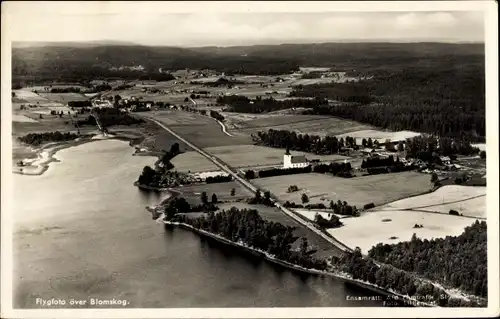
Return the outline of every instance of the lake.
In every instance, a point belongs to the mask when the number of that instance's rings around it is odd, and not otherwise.
[[[60,162],[51,163],[49,169],[41,176],[14,175],[14,228],[13,241],[14,253],[13,296],[15,308],[37,308],[36,298],[77,299],[86,300],[90,298],[127,300],[127,307],[138,308],[197,307],[350,307],[382,306],[380,301],[346,301],[347,296],[364,296],[372,293],[346,286],[335,278],[304,277],[264,261],[257,261],[221,246],[203,240],[193,233],[179,229],[169,230],[154,222],[145,207],[159,202],[167,195],[141,191],[132,185],[145,165],[153,165],[155,158],[132,155],[133,151],[126,141],[102,140],[62,150],[54,155]]]

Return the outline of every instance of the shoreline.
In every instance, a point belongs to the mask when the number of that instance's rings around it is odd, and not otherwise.
[[[223,237],[200,229],[197,229],[190,225],[182,223],[162,220],[163,214],[161,214],[159,218],[156,219],[156,222],[178,227],[185,230],[191,231],[202,237],[208,237],[222,244],[242,249],[256,256],[263,258],[268,261],[286,268],[290,270],[307,274],[319,276],[332,277],[338,279],[344,283],[349,283],[387,297],[388,296],[395,296],[400,299],[409,303],[413,306],[434,307],[439,307],[439,306],[421,301],[416,300],[393,291],[386,290],[373,284],[352,278],[347,274],[336,272],[324,271],[306,268],[276,258],[267,253],[248,246],[242,243],[234,242]]]
[[[74,140],[58,142],[50,142],[38,148],[30,146],[35,149],[35,158],[26,158],[21,161],[27,165],[21,166],[13,162],[12,173],[21,175],[36,176],[42,176],[49,168],[51,163],[61,161],[54,157],[58,151],[69,148],[74,147],[93,142],[107,140],[119,140],[129,142],[129,146],[134,146],[132,142],[138,139],[119,134],[104,136],[101,134],[91,134],[88,136],[80,137]],[[140,153],[136,147],[136,151],[131,155],[138,156],[155,156],[153,155],[148,155],[149,151],[141,152]]]

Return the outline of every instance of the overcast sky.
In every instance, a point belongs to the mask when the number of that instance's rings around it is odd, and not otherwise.
[[[348,41],[448,41],[454,42],[465,41],[484,41],[484,19],[482,11],[386,12],[324,12],[320,13],[308,12],[248,12],[244,13],[216,12],[173,13],[165,6],[157,7],[131,2],[125,5],[111,7],[108,2],[106,6],[88,6],[69,9],[55,3],[38,5],[32,2],[28,8],[21,3],[12,2],[15,6],[6,9],[2,4],[2,13],[9,13],[9,29],[12,41],[91,41],[108,40],[132,42],[137,44],[179,46],[226,45],[309,42]]]

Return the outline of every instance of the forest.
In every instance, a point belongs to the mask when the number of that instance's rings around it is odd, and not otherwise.
[[[467,155],[478,154],[480,150],[471,145],[471,139],[463,138],[464,139],[459,139],[447,137],[441,137],[438,139],[432,136],[419,136],[406,140],[406,149],[407,157],[416,158],[430,162],[440,162],[439,158],[437,158],[436,154],[445,156],[456,155]]]
[[[369,256],[379,261],[409,272],[414,272],[427,278],[478,296],[486,297],[488,292],[487,271],[487,225],[485,221],[481,222],[477,221],[470,226],[459,236],[454,237],[450,236],[429,240],[422,240],[414,235],[410,241],[392,245],[384,244],[378,244],[369,251]]]
[[[62,133],[58,131],[53,132],[35,133],[30,133],[24,136],[17,138],[22,142],[34,146],[38,146],[42,144],[48,142],[52,142],[69,141],[83,136],[76,134],[70,132]]]
[[[292,244],[298,240],[294,233],[295,227],[285,226],[278,222],[267,221],[261,217],[257,210],[250,209],[239,209],[232,207],[231,209],[220,211],[216,213],[210,212],[204,216],[196,217],[191,217],[183,215],[172,215],[166,219],[184,223],[194,227],[223,237],[234,242],[240,242],[252,248],[258,249],[272,255],[281,260],[312,269],[325,270],[327,267],[326,261],[317,259],[308,254],[310,250],[307,238],[301,236],[299,252],[292,250]]]
[[[242,113],[256,113],[271,112],[279,110],[294,108],[310,108],[319,105],[328,105],[328,101],[324,99],[318,99],[320,98],[312,99],[307,98],[301,99],[297,99],[277,100],[271,97],[265,98],[258,96],[254,99],[251,99],[245,96],[233,95],[228,96],[219,96],[217,99],[217,103],[221,105],[229,105],[224,111]]]
[[[351,83],[338,83],[320,84],[296,87],[293,94],[296,96],[323,97],[343,102],[326,106],[317,106],[304,111],[308,114],[332,115],[396,131],[408,130],[456,138],[466,137],[472,141],[483,142],[485,138],[485,79],[484,68],[474,65],[468,64],[451,68],[408,68]]]
[[[267,132],[259,131],[256,136],[254,134],[253,138],[258,144],[270,147],[279,148],[288,148],[292,150],[312,153],[320,155],[326,155],[337,154],[343,147],[350,146],[352,147],[356,145],[356,140],[351,137],[341,138],[339,139],[334,136],[327,136],[323,138],[315,135],[299,134],[293,131],[269,129]]]
[[[359,248],[357,248],[351,253],[346,253],[341,258],[333,257],[332,262],[338,269],[349,274],[355,279],[359,279],[376,285],[384,289],[392,289],[402,294],[415,298],[419,301],[425,301],[427,296],[432,298],[426,301],[443,307],[478,306],[475,302],[450,297],[443,289],[435,286],[428,282],[419,280],[413,275],[406,271],[398,269],[389,265],[382,265],[378,266],[371,258],[363,257]]]
[[[102,126],[107,127],[115,125],[130,125],[139,124],[145,122],[142,119],[134,117],[115,108],[94,108],[93,110],[98,116],[100,122]],[[78,125],[83,126],[87,125],[96,126],[97,124],[94,116],[90,115],[84,120],[78,120],[77,123]]]

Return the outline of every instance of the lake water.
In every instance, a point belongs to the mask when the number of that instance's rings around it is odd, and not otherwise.
[[[308,277],[304,278],[288,270],[279,269],[265,261],[258,262],[204,241],[190,232],[178,229],[168,230],[153,221],[145,206],[159,202],[163,196],[142,192],[132,185],[145,165],[151,165],[155,160],[150,157],[132,156],[133,149],[125,142],[106,139],[59,151],[55,157],[61,161],[52,164],[42,176],[14,175],[14,294],[14,308],[38,307],[36,298],[48,299],[57,298],[66,300],[68,305],[70,298],[86,300],[91,298],[128,300],[128,307],[138,308],[197,307],[233,307],[364,306],[380,306],[382,302],[368,301],[347,301],[346,296],[364,296],[372,293],[347,287],[336,279]]]

